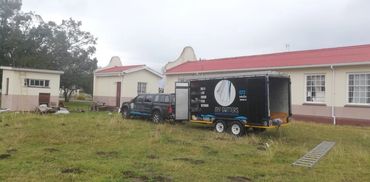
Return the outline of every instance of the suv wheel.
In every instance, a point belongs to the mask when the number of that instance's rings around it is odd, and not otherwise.
[[[130,117],[128,111],[127,107],[126,109],[125,107],[122,112],[122,115],[123,119],[129,119]]]
[[[159,111],[154,111],[152,115],[152,121],[155,123],[159,123],[163,120],[162,119],[161,115]]]

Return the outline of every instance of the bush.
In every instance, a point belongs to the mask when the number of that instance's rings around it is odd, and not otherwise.
[[[83,95],[81,94],[77,96],[76,99],[79,100],[85,100],[87,98]]]

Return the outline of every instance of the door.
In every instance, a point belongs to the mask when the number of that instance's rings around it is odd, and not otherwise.
[[[121,82],[117,82],[116,89],[116,107],[120,107],[120,103],[121,93]]]
[[[189,83],[187,82],[176,82],[175,87],[175,116],[176,120],[188,120],[189,118]]]
[[[50,100],[50,93],[39,93],[39,105],[46,104],[48,106],[49,106]]]

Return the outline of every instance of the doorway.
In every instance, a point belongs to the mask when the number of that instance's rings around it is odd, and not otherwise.
[[[46,104],[48,106],[49,106],[50,100],[50,93],[39,93],[39,105]]]
[[[120,107],[120,103],[121,93],[121,82],[117,82],[116,93],[116,107]]]

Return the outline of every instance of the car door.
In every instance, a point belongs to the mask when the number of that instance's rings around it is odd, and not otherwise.
[[[132,114],[138,114],[142,113],[143,107],[143,102],[145,97],[144,95],[140,95],[138,96],[134,99],[134,103],[133,101],[130,106]]]
[[[149,115],[151,115],[153,104],[154,95],[149,94],[145,96],[143,104],[142,111],[143,112]]]

